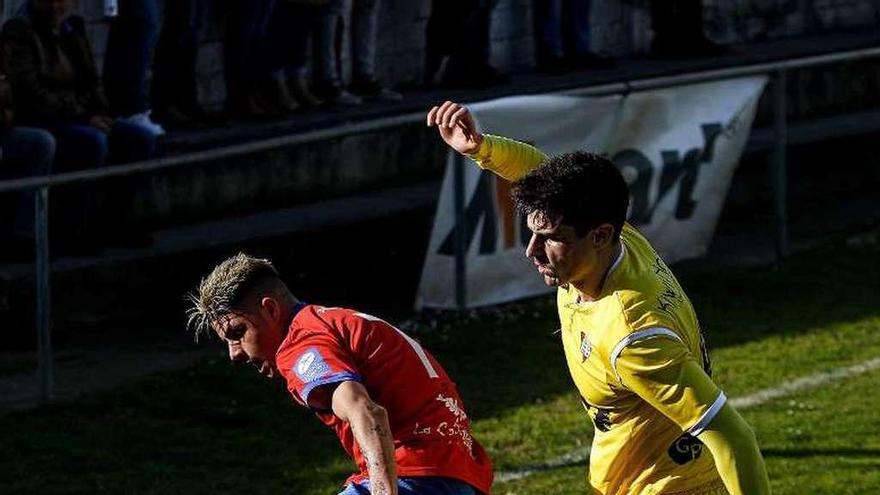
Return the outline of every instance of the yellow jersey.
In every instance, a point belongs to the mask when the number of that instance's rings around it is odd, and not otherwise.
[[[594,422],[595,432],[590,458],[589,485],[593,494],[636,494],[721,493],[725,491],[711,454],[696,437],[725,405],[726,397],[708,377],[711,372],[700,329],[693,307],[673,274],[647,241],[634,227],[626,224],[622,230],[620,254],[609,270],[600,295],[592,301],[580,301],[576,288],[560,286],[557,296],[562,341],[569,370],[586,409]],[[511,181],[517,180],[544,161],[546,156],[536,148],[510,139],[487,135],[473,158],[480,167],[488,169]]]
[[[590,485],[594,494],[651,494],[683,492],[721,482],[712,456],[696,437],[709,423],[725,403],[726,397],[709,379],[691,379],[680,375],[710,373],[710,366],[694,309],[673,274],[641,234],[627,223],[621,234],[621,252],[608,273],[600,295],[594,301],[579,301],[577,289],[567,286],[559,288],[557,298],[563,345],[568,366],[583,403],[594,423],[595,431],[590,459]]]

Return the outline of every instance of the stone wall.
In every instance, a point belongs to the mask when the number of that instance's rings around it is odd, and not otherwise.
[[[724,43],[741,43],[880,24],[880,0],[704,0],[704,29],[711,38]],[[393,85],[420,80],[425,42],[424,33],[430,11],[431,0],[384,0],[381,8],[378,50],[378,69],[384,79]],[[596,51],[616,57],[644,54],[650,48],[651,32],[648,0],[593,1],[592,14],[593,44]],[[492,15],[492,63],[505,70],[526,70],[534,64],[533,32],[530,0],[500,0]],[[223,81],[222,36],[226,2],[215,1],[210,3],[208,24],[202,33],[203,42],[199,56],[200,97],[208,104],[219,104],[226,94]],[[108,25],[102,14],[103,0],[79,0],[78,10],[89,19],[89,32],[100,60],[105,49]],[[10,0],[7,12],[15,9],[14,1]]]

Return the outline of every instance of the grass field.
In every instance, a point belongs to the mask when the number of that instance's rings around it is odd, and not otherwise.
[[[249,368],[224,363],[218,346],[218,356],[183,371],[152,376],[109,393],[71,403],[0,416],[0,493],[227,493],[244,490],[259,493],[332,494],[352,468],[332,434],[288,400],[282,383],[265,381]],[[875,237],[859,243],[840,242],[791,257],[781,270],[739,270],[684,267],[677,270],[702,319],[719,384],[734,399],[810,375],[880,358],[880,248]],[[586,450],[593,430],[573,391],[554,330],[558,327],[552,298],[547,297],[442,323],[436,330],[417,335],[457,380],[474,420],[475,433],[492,454],[498,472],[510,473]],[[874,370],[800,391],[744,409],[743,414],[756,430],[776,494],[880,494],[880,394],[876,393],[880,371]],[[495,485],[496,494],[584,494],[585,464],[579,461]]]

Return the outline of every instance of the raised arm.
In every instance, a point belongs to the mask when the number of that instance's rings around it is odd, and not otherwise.
[[[381,406],[373,402],[364,386],[357,381],[344,381],[333,389],[331,406],[335,415],[350,424],[353,434],[360,448],[368,470],[372,495],[396,495],[398,491],[393,441],[386,410]]]
[[[487,135],[480,133],[468,108],[457,103],[447,101],[441,105],[432,107],[427,116],[427,125],[437,127],[442,138],[453,150],[470,157],[483,169],[487,169],[510,181],[516,181],[541,164],[547,157],[543,152],[531,145],[499,136]]]

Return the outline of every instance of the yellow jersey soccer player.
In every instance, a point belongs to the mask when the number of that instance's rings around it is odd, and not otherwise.
[[[712,381],[710,365],[694,309],[672,272],[640,233],[624,221],[630,193],[618,169],[607,159],[584,151],[548,157],[534,147],[513,140],[479,133],[467,108],[449,101],[429,111],[427,125],[438,127],[444,140],[454,149],[473,158],[481,166],[513,182],[512,194],[532,233],[526,254],[548,285],[558,287],[557,303],[563,344],[569,371],[595,427],[589,470],[590,494],[732,494],[759,495],[769,493],[768,477],[753,431]]]

